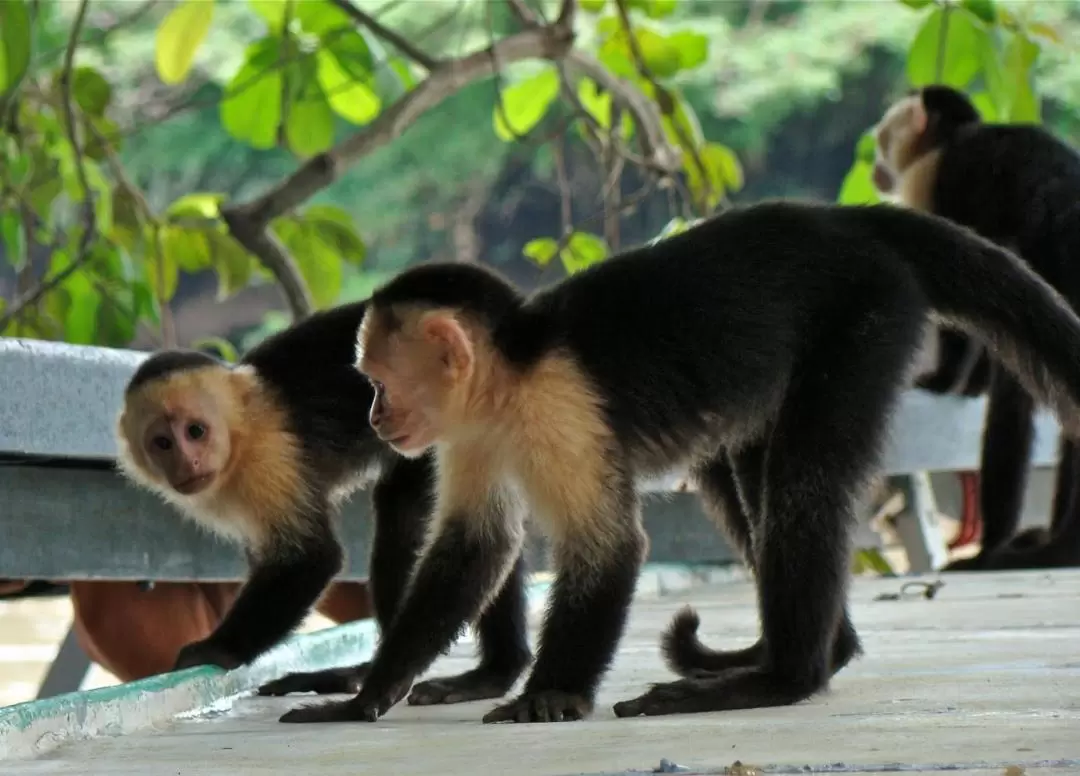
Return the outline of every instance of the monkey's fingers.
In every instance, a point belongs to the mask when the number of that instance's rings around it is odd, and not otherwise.
[[[516,722],[520,723],[535,722],[557,722],[582,720],[591,713],[593,706],[591,701],[583,696],[551,690],[523,694],[513,701],[497,707],[483,717],[483,723]]]
[[[407,698],[407,704],[419,706],[443,704],[451,704],[502,697],[514,683],[514,677],[506,675],[506,672],[496,671],[482,666],[471,671],[455,676],[436,678],[417,684]]]
[[[295,708],[281,716],[279,721],[285,723],[314,723],[356,721],[375,722],[381,714],[378,704],[360,700],[359,696],[346,701],[332,702]]]
[[[708,710],[710,689],[716,677],[703,677],[678,680],[674,682],[654,684],[649,691],[636,698],[616,703],[613,708],[617,717],[647,716],[680,713],[694,713]]]
[[[357,694],[361,689],[370,664],[366,663],[357,666],[338,668],[321,671],[292,673],[263,685],[256,691],[259,696],[280,696],[302,692],[313,692],[319,694]]]

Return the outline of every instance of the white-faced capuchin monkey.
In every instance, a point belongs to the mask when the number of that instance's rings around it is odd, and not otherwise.
[[[1039,126],[1023,124],[986,124],[965,94],[945,86],[928,86],[891,106],[876,128],[877,156],[873,175],[877,189],[908,206],[942,216],[1015,251],[1076,310],[1080,304],[1080,154]],[[1005,569],[1080,565],[1080,457],[1073,441],[1063,438],[1049,531],[1041,527],[1018,533],[1034,433],[1033,419],[1035,404],[1029,393],[1006,371],[993,367],[960,332],[941,330],[942,357],[937,371],[916,382],[917,386],[939,393],[951,375],[965,395],[978,395],[990,385],[981,464],[980,497],[984,529],[979,555],[951,563],[945,569]],[[965,376],[961,362],[971,363],[975,354],[975,369]]]
[[[399,612],[379,645],[362,688],[353,699],[292,709],[281,721],[375,720],[393,706],[470,620],[482,613],[510,571],[522,540],[523,502],[551,534],[556,576],[532,671],[519,697],[488,712],[483,721],[551,722],[584,718],[617,649],[647,545],[636,481],[689,465],[709,506],[730,515],[716,494],[730,493],[730,472],[749,522],[733,528],[756,575],[763,634],[752,648],[723,653],[706,650],[696,640],[697,614],[680,611],[665,637],[667,663],[684,678],[614,705],[618,717],[787,705],[814,696],[860,648],[846,607],[851,537],[858,494],[877,472],[887,426],[922,346],[928,315],[935,315],[981,339],[1037,395],[1053,403],[1068,428],[1080,429],[1080,319],[1014,255],[946,220],[891,206],[852,207],[770,201],[727,211],[661,242],[623,253],[526,298],[500,276],[475,264],[424,264],[405,270],[374,293],[360,329],[357,364],[375,388],[369,419],[379,437],[410,458],[435,449],[438,483],[432,530]]]
[[[371,430],[366,413],[375,393],[355,367],[356,334],[366,306],[360,302],[318,313],[263,341],[233,368],[204,353],[182,350],[161,351],[144,360],[129,382],[117,424],[120,470],[137,483],[152,489],[200,524],[243,545],[251,567],[248,580],[219,626],[208,638],[182,648],[175,669],[210,663],[228,669],[248,663],[281,640],[301,621],[343,564],[343,551],[331,522],[343,497],[373,477],[372,502],[375,521],[370,585],[377,622],[384,633],[395,614],[425,535],[434,502],[434,474],[431,456],[409,459],[399,456]],[[409,702],[419,704],[446,703],[503,696],[532,659],[526,633],[522,559],[514,561],[494,602],[477,625],[483,660],[474,671],[418,684]],[[364,666],[290,675],[260,688],[260,694],[356,692],[368,668]]]

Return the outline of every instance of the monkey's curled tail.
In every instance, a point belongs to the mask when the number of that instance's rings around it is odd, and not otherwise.
[[[726,665],[717,666],[720,653],[704,645],[696,635],[701,619],[693,608],[686,606],[677,612],[662,637],[661,649],[665,662],[674,673],[687,678],[698,672],[707,672],[723,669]]]
[[[873,232],[907,249],[894,252],[912,272],[938,318],[985,342],[999,361],[1008,368],[1035,398],[1053,408],[1064,430],[1071,436],[1080,435],[1080,319],[1064,299],[1017,256],[972,232],[935,216],[921,216],[910,211],[874,205]]]

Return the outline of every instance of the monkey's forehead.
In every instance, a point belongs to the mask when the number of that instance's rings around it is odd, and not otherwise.
[[[142,362],[130,379],[127,388],[128,394],[147,384],[170,378],[175,375],[211,367],[223,368],[222,362],[212,356],[198,351],[182,349],[174,349],[155,353]]]
[[[215,398],[220,391],[228,390],[225,379],[228,371],[216,366],[211,368],[193,369],[172,372],[152,380],[143,382],[129,389],[126,396],[126,405],[136,411],[147,412],[158,411],[166,414],[186,409],[192,409],[204,403],[208,399]]]

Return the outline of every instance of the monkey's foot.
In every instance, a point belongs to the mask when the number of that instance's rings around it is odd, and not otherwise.
[[[309,692],[320,694],[335,694],[342,693],[355,694],[360,691],[369,669],[370,662],[356,666],[330,669],[316,672],[304,672],[292,673],[263,685],[256,691],[259,696],[284,696],[292,693]]]
[[[189,643],[183,647],[179,652],[172,671],[177,671],[203,665],[214,665],[226,670],[230,670],[244,664],[244,661],[235,656],[225,649],[208,640]]]
[[[591,700],[581,695],[551,690],[523,694],[513,701],[497,707],[483,717],[483,723],[514,722],[522,723],[531,722],[557,722],[582,720],[592,712],[593,704]]]
[[[646,693],[636,698],[616,703],[613,708],[617,717],[646,716],[771,707],[789,705],[810,697],[820,688],[803,685],[793,686],[782,682],[777,678],[757,667],[749,669],[735,669],[722,675],[704,678],[683,679],[669,683],[656,684]]]
[[[374,722],[400,701],[405,695],[411,685],[411,679],[401,683],[380,697],[375,697],[362,691],[354,698],[344,701],[337,701],[295,708],[280,717],[279,721],[285,723],[314,723],[352,721]]]
[[[455,676],[436,678],[417,684],[413,689],[407,700],[407,704],[419,706],[443,704],[450,704],[501,697],[511,688],[519,672],[505,672],[481,666],[473,670]]]

